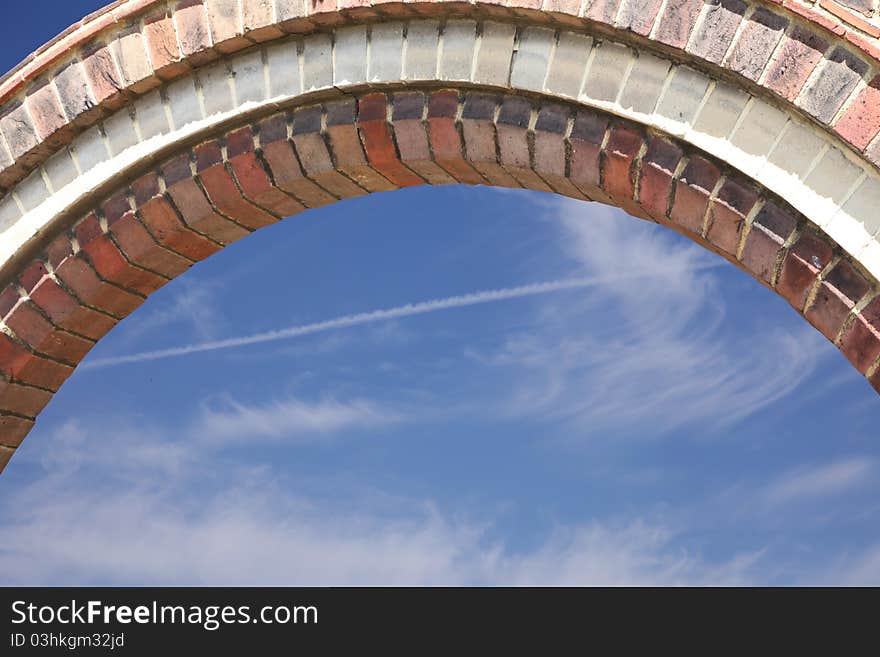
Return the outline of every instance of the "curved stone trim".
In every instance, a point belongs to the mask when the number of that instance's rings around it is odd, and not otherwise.
[[[303,34],[348,24],[424,17],[484,19],[490,17],[549,27],[585,30],[635,44],[642,49],[663,51],[704,70],[733,77],[739,86],[754,87],[776,103],[789,104],[835,134],[880,167],[880,40],[869,22],[854,29],[826,7],[840,5],[822,0],[817,4],[799,0],[548,0],[482,0],[478,2],[343,0],[332,2],[325,0],[127,0],[92,16],[36,53],[0,84],[0,189],[10,187],[85,127],[161,84],[233,52],[292,34]]]
[[[669,226],[723,256],[787,299],[808,321],[833,341],[880,393],[880,285],[794,209],[743,174],[684,141],[602,111],[551,99],[528,98],[495,90],[415,88],[374,91],[293,107],[228,128],[159,162],[139,176],[106,194],[16,273],[15,279],[0,292],[0,467],[6,463],[44,406],[97,340],[142,303],[145,297],[197,262],[256,229],[309,208],[368,193],[421,184],[465,183],[527,188],[616,205],[636,216]]]

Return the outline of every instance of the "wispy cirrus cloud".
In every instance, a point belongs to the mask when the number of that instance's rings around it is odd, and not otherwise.
[[[676,528],[636,517],[616,522],[591,522],[558,528],[532,549],[518,550],[494,532],[492,514],[444,510],[431,500],[394,497],[394,504],[382,503],[382,496],[358,497],[344,504],[327,501],[298,488],[271,464],[229,464],[193,441],[180,441],[178,449],[191,451],[183,468],[154,456],[153,448],[168,448],[167,441],[156,444],[156,432],[133,427],[115,432],[109,453],[82,459],[82,441],[96,428],[69,425],[52,437],[54,458],[44,477],[0,499],[0,525],[4,534],[2,583],[8,585],[70,584],[387,585],[515,584],[526,585],[735,584],[755,580],[763,557],[759,550],[716,562],[681,547]],[[127,458],[126,466],[112,470],[105,466],[112,459]]]
[[[507,338],[500,349],[482,353],[469,352],[477,360],[518,373],[509,378],[519,382],[505,404],[512,414],[537,414],[572,421],[595,432],[611,428],[626,428],[661,436],[685,425],[703,424],[709,432],[749,416],[791,393],[813,372],[823,351],[823,338],[807,326],[792,334],[769,326],[756,335],[742,335],[726,329],[727,309],[718,292],[718,282],[711,269],[722,261],[702,249],[614,211],[585,210],[581,204],[560,201],[545,205],[548,222],[560,228],[560,242],[573,262],[581,267],[584,275],[604,283],[562,303],[543,298],[539,328],[517,332]],[[621,272],[638,272],[638,277],[620,277]]]
[[[210,442],[222,443],[237,439],[270,439],[305,440],[339,432],[375,428],[397,423],[404,419],[403,413],[372,401],[361,399],[341,401],[329,397],[311,402],[291,398],[260,404],[247,404],[232,400],[225,400],[222,404],[204,405],[190,428],[190,433]]]
[[[827,464],[800,467],[783,473],[764,487],[761,496],[766,503],[776,506],[844,493],[871,480],[876,468],[873,460],[864,458],[852,458]]]

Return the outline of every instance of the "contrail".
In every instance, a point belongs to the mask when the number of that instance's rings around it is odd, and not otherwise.
[[[653,270],[649,272],[615,276],[569,278],[502,289],[478,291],[468,294],[424,301],[391,308],[343,316],[328,320],[249,335],[204,342],[159,350],[141,352],[124,356],[100,358],[82,364],[82,369],[99,368],[183,356],[198,353],[226,349],[282,340],[360,325],[430,313],[442,310],[464,307],[573,289],[592,287],[614,281],[632,279],[654,277],[663,272]],[[703,266],[694,266],[691,270],[714,268],[719,264],[708,264]]]

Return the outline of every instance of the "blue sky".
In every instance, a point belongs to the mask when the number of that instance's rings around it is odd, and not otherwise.
[[[840,354],[785,303],[749,277],[669,230],[633,219],[616,210],[529,192],[449,187],[412,189],[348,201],[285,220],[224,250],[161,290],[98,345],[49,406],[0,480],[0,550],[4,584],[788,584],[795,583],[880,584],[880,451],[876,439],[880,400]],[[2,51],[4,69],[100,2],[18,4],[7,22],[17,28]],[[281,339],[125,363],[131,355],[250,336],[428,300],[448,300],[409,314]],[[461,295],[561,280],[581,282],[579,287],[462,305]]]

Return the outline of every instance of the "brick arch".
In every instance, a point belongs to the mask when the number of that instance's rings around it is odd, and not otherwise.
[[[838,347],[880,393],[880,246],[877,69],[873,12],[857,22],[838,6],[766,3],[630,0],[620,2],[414,3],[333,4],[279,0],[126,1],[91,16],[37,52],[0,82],[0,467],[4,466],[53,394],[97,340],[153,292],[200,260],[260,227],[335,200],[412,185],[462,183],[528,188],[615,205],[636,216],[669,226],[723,256],[784,297]]]

